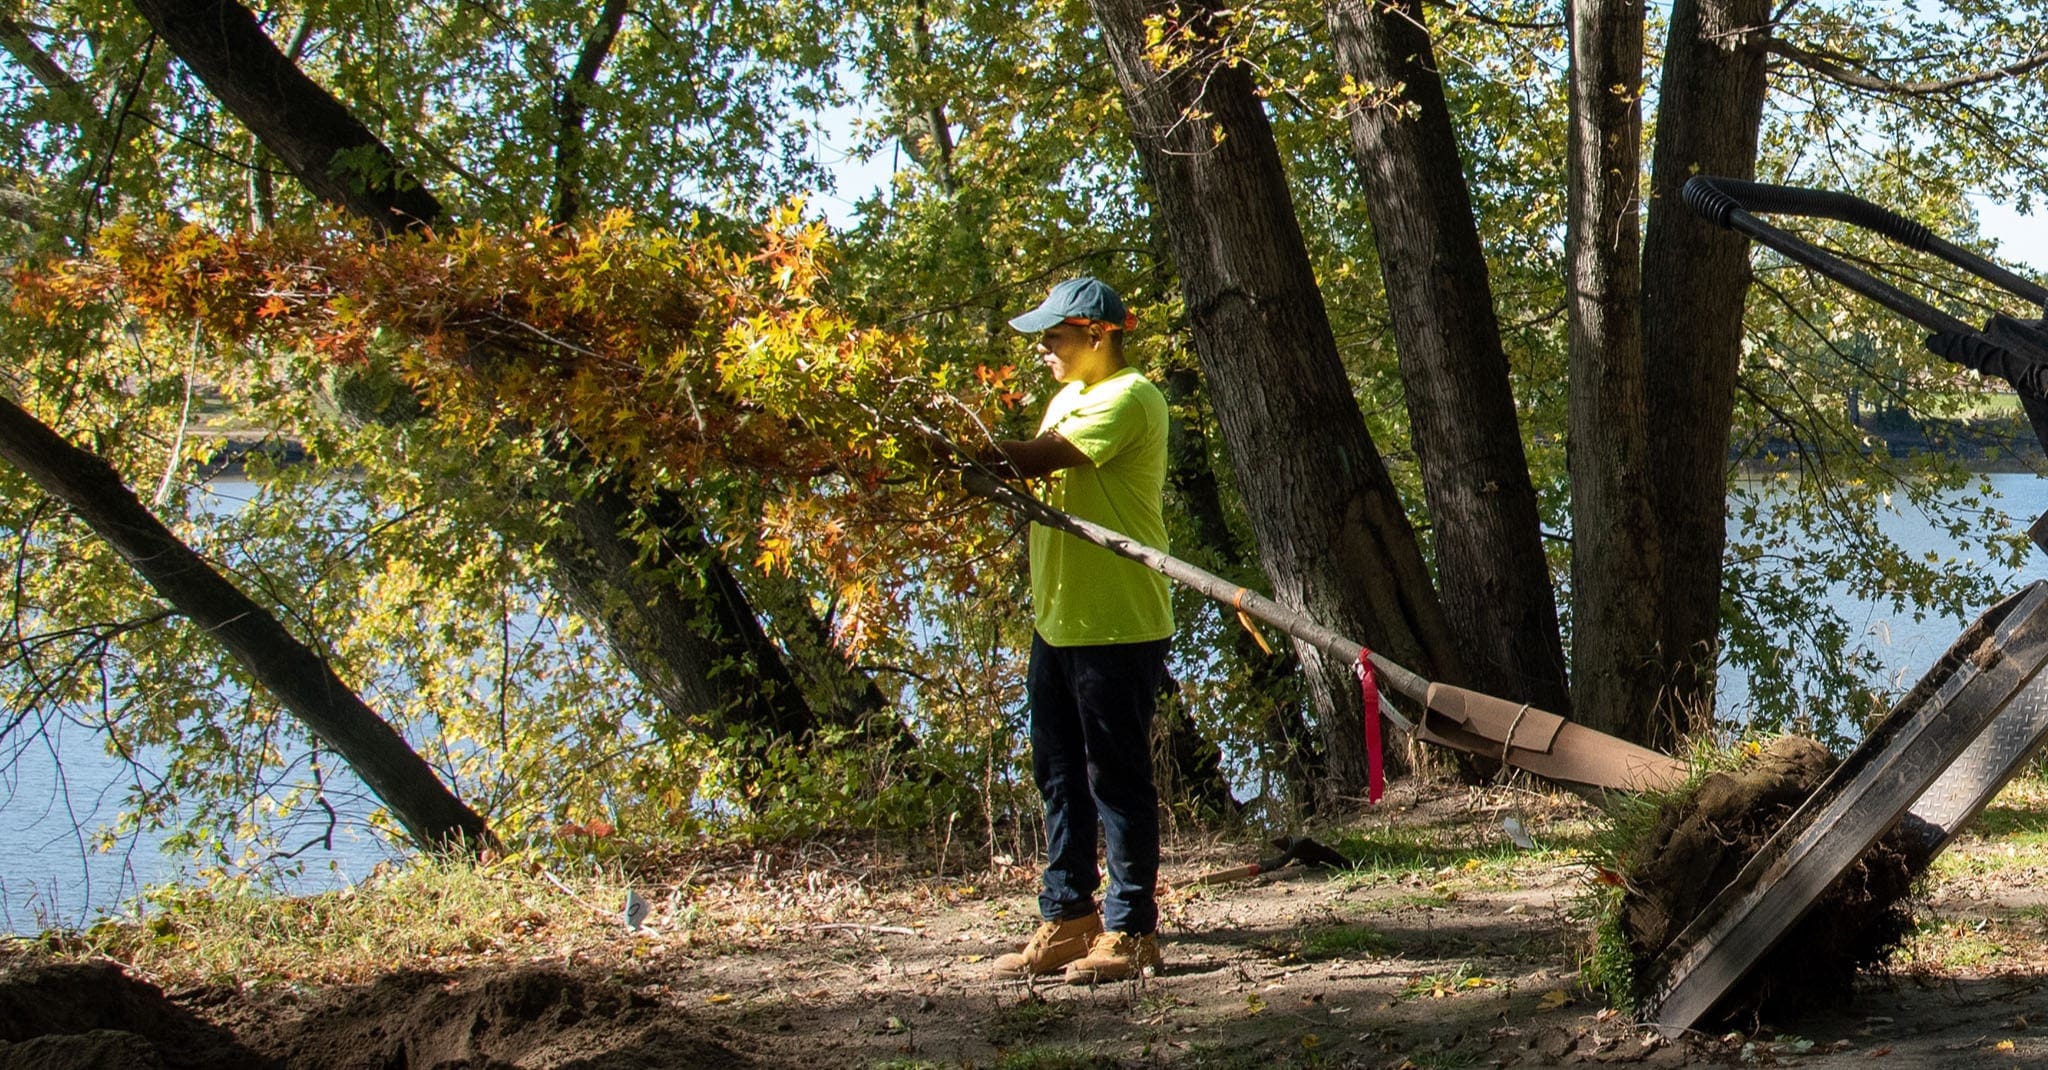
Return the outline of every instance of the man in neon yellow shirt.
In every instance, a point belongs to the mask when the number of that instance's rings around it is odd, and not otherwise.
[[[1011,977],[1062,970],[1074,984],[1121,980],[1158,967],[1156,887],[1159,852],[1157,804],[1150,754],[1150,728],[1158,694],[1168,682],[1166,659],[1174,626],[1166,578],[1142,566],[1069,535],[1033,524],[1029,544],[1035,631],[1028,681],[1034,776],[1045,804],[1048,857],[1039,904],[1043,923],[1021,951],[998,958],[996,971]],[[1079,278],[1058,284],[1038,308],[1009,321],[1016,330],[1037,336],[1041,358],[1063,389],[1049,402],[1036,439],[1000,442],[996,459],[1022,478],[1043,478],[1047,503],[1165,551],[1167,543],[1162,507],[1166,469],[1167,409],[1159,389],[1124,361],[1122,332],[1136,325],[1118,294],[1097,279]],[[1109,890],[1097,910],[1096,825],[1103,827],[1109,874]]]

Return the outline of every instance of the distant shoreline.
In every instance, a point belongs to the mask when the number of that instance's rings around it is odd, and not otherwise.
[[[303,443],[296,439],[249,432],[225,432],[219,445],[203,459],[195,463],[190,470],[192,477],[200,483],[222,478],[245,478],[247,461],[253,456],[264,455],[274,466],[285,466],[303,463],[307,456]]]
[[[2025,420],[2009,418],[1986,420],[1941,420],[1875,419],[1858,426],[1866,437],[1867,452],[1902,458],[1929,454],[1951,458],[1973,472],[1989,474],[2021,474],[2048,473],[2048,455]],[[1771,471],[1775,462],[1792,462],[1804,453],[1797,443],[1784,438],[1767,439],[1756,453],[1746,456],[1731,455],[1730,460],[1745,472]]]

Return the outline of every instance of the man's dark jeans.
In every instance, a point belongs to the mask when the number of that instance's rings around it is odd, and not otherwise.
[[[1155,931],[1157,922],[1155,892],[1159,855],[1157,796],[1152,773],[1150,730],[1158,695],[1167,680],[1165,662],[1171,641],[1056,648],[1035,634],[1027,681],[1035,779],[1044,800],[1048,854],[1039,911],[1047,921],[1091,914],[1101,877],[1096,864],[1096,827],[1099,819],[1104,831],[1110,886],[1102,908],[1104,929],[1144,935]]]

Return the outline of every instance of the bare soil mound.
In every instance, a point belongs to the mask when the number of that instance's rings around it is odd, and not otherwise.
[[[128,976],[113,963],[37,965],[0,976],[0,1070],[209,1070],[220,1067],[304,1070],[491,1070],[512,1066],[568,1070],[633,1070],[680,1067],[741,1068],[756,1065],[715,1038],[723,1026],[706,1026],[655,1003],[619,981],[543,968],[480,971],[463,977],[418,970],[395,972],[367,985],[328,989],[249,1015],[233,989],[180,994],[188,1002],[219,1005],[230,1017],[239,1016],[242,1037],[199,1019],[156,987]]]
[[[100,1070],[209,1070],[216,1067],[270,1068],[276,1064],[244,1046],[231,1034],[208,1023],[168,999],[156,986],[129,976],[114,962],[36,964],[0,971],[0,1068],[26,1067],[48,1070],[91,1066]]]
[[[545,968],[524,968],[459,976],[413,970],[384,976],[370,985],[331,990],[302,1005],[301,1013],[244,1031],[251,1043],[297,1070],[386,1070],[396,1067],[471,1070],[512,1066],[606,1070],[683,1066],[738,1067],[753,1065],[701,1028],[625,986]]]
[[[1685,928],[1736,876],[1838,763],[1820,743],[1797,737],[1781,737],[1738,770],[1708,775],[1693,794],[1672,800],[1661,810],[1647,849],[1626,879],[1622,924],[1629,941],[1638,985],[1651,975],[1650,966]],[[1858,971],[1883,964],[1912,931],[1913,921],[1905,901],[1914,875],[1906,841],[1895,831],[1879,841],[1817,900],[1807,915],[1716,1008],[1709,1018],[1720,1022],[1785,1016],[1847,1001]]]

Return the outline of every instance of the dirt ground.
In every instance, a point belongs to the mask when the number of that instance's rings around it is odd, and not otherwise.
[[[2012,837],[2048,832],[2030,825],[1955,847],[2000,864],[1951,867],[1915,906],[1929,942],[1883,977],[1863,981],[1849,1006],[1821,1015],[1669,1040],[1604,1006],[1576,983],[1587,931],[1571,910],[1587,871],[1566,851],[1538,851],[1507,867],[1457,861],[1459,846],[1498,852],[1506,816],[1523,822],[1542,846],[1585,824],[1575,800],[1511,790],[1440,789],[1423,800],[1400,790],[1362,822],[1434,829],[1450,848],[1413,866],[1338,873],[1291,869],[1239,883],[1191,888],[1192,876],[1253,858],[1257,846],[1178,842],[1167,850],[1163,974],[1140,981],[1092,988],[991,981],[988,961],[1023,939],[1035,922],[1028,863],[966,874],[876,877],[826,849],[775,855],[681,879],[644,929],[602,945],[537,950],[520,961],[403,964],[367,985],[157,987],[109,962],[53,963],[17,948],[0,968],[0,1068],[268,1066],[299,1068],[872,1068],[1290,1067],[1443,1068],[1607,1063],[1894,1068],[2048,1066],[2048,888],[2041,869],[2014,855]]]

